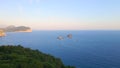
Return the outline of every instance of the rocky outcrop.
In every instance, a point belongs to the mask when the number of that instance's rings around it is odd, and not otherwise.
[[[72,38],[72,34],[68,34],[67,36],[70,40]]]
[[[5,32],[2,30],[0,30],[0,37],[6,36]]]
[[[57,39],[59,40],[63,40],[65,38],[62,36],[58,36]]]

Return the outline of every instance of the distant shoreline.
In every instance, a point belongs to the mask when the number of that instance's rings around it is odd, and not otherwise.
[[[21,31],[10,31],[14,33],[15,32],[16,33],[21,32],[22,33],[23,32],[28,33],[33,31],[30,29],[29,30]],[[2,30],[0,30],[0,37],[2,37],[6,36],[6,33],[9,33]]]
[[[6,33],[2,30],[0,30],[0,37],[2,37],[6,36]]]

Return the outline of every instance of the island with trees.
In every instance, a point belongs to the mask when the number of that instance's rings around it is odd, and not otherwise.
[[[14,46],[12,45],[3,45],[1,46],[0,47],[0,68],[76,68],[73,66],[65,66],[59,58],[56,58],[48,54],[45,54],[41,52],[38,50],[33,50],[29,48],[24,48],[23,46],[19,45]]]

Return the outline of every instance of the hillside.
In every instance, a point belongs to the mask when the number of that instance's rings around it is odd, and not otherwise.
[[[69,66],[65,66],[59,58],[56,58],[50,55],[46,54],[43,53],[37,50],[33,50],[29,48],[25,48],[19,45],[17,46],[6,45],[8,46],[0,46],[0,68],[74,68],[76,67]]]

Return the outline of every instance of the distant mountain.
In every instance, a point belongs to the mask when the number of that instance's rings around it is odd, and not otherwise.
[[[32,32],[31,28],[29,27],[23,26],[19,26],[17,27],[13,25],[9,26],[5,28],[2,28],[0,29],[6,32]]]

